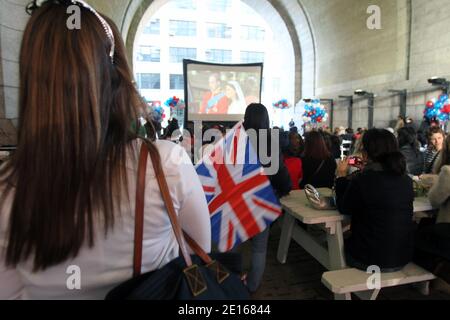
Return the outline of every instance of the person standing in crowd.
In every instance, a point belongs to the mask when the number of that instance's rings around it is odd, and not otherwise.
[[[333,187],[336,168],[336,162],[327,145],[324,137],[322,133],[315,131],[311,131],[306,135],[305,142],[305,150],[302,158],[303,170],[303,179],[299,186],[302,190],[308,184],[312,185],[317,188],[331,188]]]
[[[208,82],[210,91],[205,93],[200,107],[200,114],[227,114],[228,112],[229,101],[224,92],[223,93],[222,82],[218,73],[214,73],[209,76]]]
[[[247,287],[251,293],[255,293],[260,286],[264,272],[266,263],[267,250],[270,228],[267,229],[251,239],[252,255],[251,261],[252,265],[251,270],[248,275],[247,282]],[[270,131],[270,122],[267,110],[264,105],[255,103],[248,106],[246,110],[244,123],[243,124],[245,130],[254,130],[257,134],[257,140],[252,142],[259,156],[262,141],[261,142],[260,130],[265,130]],[[289,173],[283,162],[281,151],[278,147],[278,154],[268,154],[269,157],[279,157],[279,168],[277,174],[268,177],[276,194],[280,198],[288,194],[291,190],[291,181]],[[272,148],[271,134],[268,132],[267,137],[268,141],[262,145],[266,145],[269,153]],[[271,164],[265,164],[264,167],[270,167]]]
[[[20,91],[18,148],[14,155],[0,170],[0,299],[76,299],[103,299],[112,288],[132,278],[133,272],[135,205],[139,151],[143,142],[130,129],[130,122],[137,117],[139,108],[145,108],[133,83],[121,34],[112,20],[99,14],[83,2],[59,1],[51,0],[28,6],[32,13],[24,32],[20,57]],[[211,247],[211,229],[209,212],[202,186],[193,166],[183,149],[168,141],[147,142],[150,153],[158,158],[167,180],[181,226],[208,253]],[[179,249],[155,176],[152,162],[148,160],[147,167],[142,257],[142,273],[149,272],[162,267],[179,256]],[[75,30],[66,28],[68,5],[80,6],[82,28]],[[82,271],[80,290],[67,290],[67,272],[69,266],[78,266]]]
[[[424,173],[428,174],[437,173],[434,171],[434,167],[441,151],[443,147],[443,145],[445,138],[445,132],[439,127],[431,127],[428,132],[428,147],[425,153],[424,158]]]
[[[345,244],[347,264],[351,267],[366,271],[369,266],[375,265],[380,267],[382,272],[393,272],[401,269],[412,260],[413,252],[413,234],[414,230],[413,215],[413,205],[414,199],[413,182],[406,173],[406,162],[404,157],[399,151],[395,136],[386,130],[378,129],[371,129],[363,136],[363,158],[365,165],[361,173],[352,176],[352,180],[347,178],[349,171],[348,159],[341,161],[338,167],[336,185],[336,199],[339,211],[343,214],[351,216],[351,236]]]
[[[299,186],[301,181],[303,177],[303,173],[301,155],[303,152],[304,147],[304,143],[302,137],[298,133],[291,132],[289,135],[289,143],[287,147],[283,149],[284,163],[289,172],[291,178],[292,186],[292,190],[300,190]]]
[[[407,172],[411,175],[415,176],[419,176],[423,173],[424,161],[423,155],[420,151],[419,143],[417,139],[417,135],[414,128],[406,126],[398,130],[398,140],[400,151],[404,156],[406,160],[407,168]]]

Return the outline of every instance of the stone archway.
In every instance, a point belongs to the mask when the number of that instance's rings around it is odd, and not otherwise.
[[[309,98],[315,96],[316,82],[316,53],[314,37],[307,13],[304,9],[300,1],[284,0],[241,0],[265,18],[274,31],[282,36],[286,36],[293,46],[295,59],[295,101],[299,101],[302,98]],[[125,40],[129,61],[133,61],[133,52],[135,40],[138,34],[138,29],[141,21],[144,17],[144,15],[154,13],[170,0],[130,0],[126,9],[121,26],[121,31]]]

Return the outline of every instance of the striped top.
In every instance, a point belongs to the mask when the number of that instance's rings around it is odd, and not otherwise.
[[[433,169],[434,164],[439,155],[440,152],[432,148],[427,148],[427,149],[424,154],[424,173],[427,174],[431,174]]]

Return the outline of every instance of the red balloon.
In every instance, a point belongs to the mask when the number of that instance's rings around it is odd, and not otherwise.
[[[450,113],[450,104],[446,104],[443,108],[442,111],[444,113]]]
[[[322,120],[322,117],[319,117],[317,118],[317,122],[320,122],[318,123],[322,122],[323,118]]]
[[[433,101],[428,101],[426,105],[428,109],[429,108],[433,108],[434,106],[434,105]]]

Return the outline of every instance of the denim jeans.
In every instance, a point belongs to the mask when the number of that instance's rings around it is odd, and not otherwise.
[[[252,252],[251,253],[251,270],[248,275],[247,282],[247,286],[250,292],[256,292],[261,284],[262,278],[265,270],[268,242],[270,231],[270,226],[266,230],[254,237],[251,241]]]

